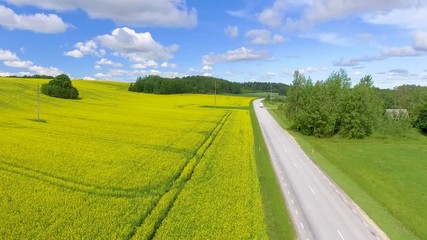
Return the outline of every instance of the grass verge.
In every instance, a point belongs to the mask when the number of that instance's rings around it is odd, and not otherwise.
[[[251,101],[251,106],[250,110],[253,130],[254,134],[254,147],[257,169],[265,216],[269,239],[295,239],[296,237],[295,231],[290,217],[284,201],[283,196],[270,160],[269,154],[265,144],[255,111]]]
[[[371,138],[360,140],[351,140],[334,137],[330,139],[320,139],[303,135],[289,129],[289,125],[283,115],[273,105],[265,104],[266,107],[270,107],[269,111],[282,127],[295,137],[302,149],[364,210],[391,239],[423,239],[425,232],[422,227],[425,222],[422,217],[426,211],[425,204],[422,198],[426,198],[425,191],[421,186],[425,186],[426,178],[422,170],[427,161],[422,156],[425,141],[410,143],[406,141],[391,141],[385,142],[379,139]]]

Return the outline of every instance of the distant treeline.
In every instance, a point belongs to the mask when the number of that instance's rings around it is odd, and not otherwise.
[[[267,92],[271,91],[280,95],[286,95],[289,85],[281,83],[259,82],[246,82],[242,83],[234,82],[218,78],[203,76],[188,76],[181,78],[165,78],[151,74],[150,76],[138,77],[135,83],[131,83],[129,87],[129,91],[163,94],[190,93],[199,93],[203,94],[208,93],[215,93],[215,83],[216,85],[216,92],[220,94],[233,94],[246,93]]]
[[[243,92],[269,92],[271,91],[280,95],[286,95],[288,88],[289,90],[289,85],[283,83],[265,82],[243,82],[245,83],[240,83],[242,93]]]
[[[153,75],[143,77],[138,77],[135,83],[131,83],[129,87],[129,91],[150,93],[165,94],[188,93],[202,93],[202,94],[215,92],[215,84],[216,86],[216,92],[219,93],[233,94],[237,94],[241,92],[239,84],[222,79],[212,77],[202,76],[189,76],[181,78],[164,78],[159,76]]]
[[[36,75],[31,75],[17,76],[13,75],[9,76],[6,77],[15,78],[30,78],[45,79],[52,79],[55,77],[47,75],[42,75],[34,74]]]

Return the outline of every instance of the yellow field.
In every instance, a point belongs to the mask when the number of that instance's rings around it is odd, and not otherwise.
[[[225,96],[217,96],[217,108],[213,108],[215,98],[210,95],[156,95],[127,92],[127,84],[122,83],[87,81],[72,81],[80,93],[81,100],[64,100],[41,95],[40,102],[41,121],[37,121],[37,85],[49,81],[45,80],[0,78],[0,213],[0,239],[49,239],[53,238],[74,239],[152,239],[207,239],[211,238],[232,239],[267,238],[253,152],[253,136],[249,113],[250,98]]]

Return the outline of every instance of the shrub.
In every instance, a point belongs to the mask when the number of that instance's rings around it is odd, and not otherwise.
[[[77,99],[79,95],[78,90],[73,86],[71,81],[69,77],[64,74],[62,74],[57,76],[48,83],[41,86],[41,92],[46,95],[59,98],[72,99]]]

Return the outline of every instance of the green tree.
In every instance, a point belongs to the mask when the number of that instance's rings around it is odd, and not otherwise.
[[[373,86],[372,76],[368,75],[363,78],[360,81],[350,92],[345,99],[343,104],[344,110],[342,117],[342,121],[340,129],[340,135],[349,138],[363,138],[372,134],[375,127],[376,126],[381,115],[382,105]]]
[[[46,95],[52,96],[53,97],[69,99],[77,99],[79,95],[79,94],[78,90],[74,87],[73,88],[72,83],[70,79],[67,75],[63,74],[57,76],[51,80],[47,84],[43,84],[41,87],[41,92]]]
[[[427,104],[420,110],[414,125],[425,133],[427,133]]]

